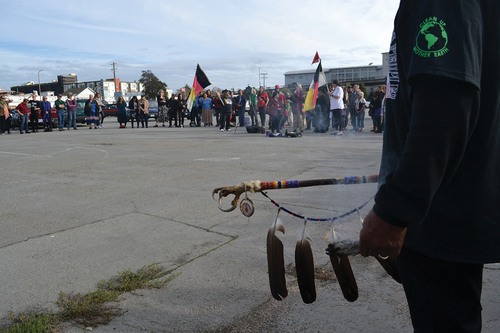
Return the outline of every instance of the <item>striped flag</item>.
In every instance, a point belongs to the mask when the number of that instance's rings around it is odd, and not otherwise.
[[[326,78],[324,74],[322,69],[321,60],[320,60],[316,71],[307,94],[305,102],[304,111],[314,110],[316,102],[318,93],[318,88],[326,84]]]
[[[190,111],[193,105],[196,96],[205,88],[210,85],[211,85],[211,83],[207,76],[199,64],[197,64],[197,67],[195,75],[192,89],[186,104],[188,110]]]

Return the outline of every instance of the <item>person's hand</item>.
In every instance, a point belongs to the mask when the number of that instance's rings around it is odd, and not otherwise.
[[[382,219],[371,210],[365,218],[363,224],[360,234],[359,250],[361,255],[365,257],[370,256],[379,256],[383,257],[387,256],[395,258],[399,255],[404,242],[407,229],[391,225]]]

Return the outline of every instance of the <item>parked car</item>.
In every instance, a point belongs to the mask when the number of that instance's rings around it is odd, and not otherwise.
[[[158,105],[157,100],[148,100],[149,104],[148,110],[149,114],[149,118],[153,118],[157,119],[158,115]]]
[[[20,123],[19,118],[19,114],[16,109],[12,109],[10,110],[11,118],[11,128],[19,127]],[[57,112],[55,108],[51,108],[51,124],[53,128],[56,128],[58,123]],[[39,128],[42,126],[43,122],[43,116],[42,112],[39,112],[38,127]],[[30,112],[28,108],[29,119],[31,119]]]
[[[109,105],[104,105],[102,108],[102,110],[105,116],[117,116],[117,114],[118,108],[116,104],[107,104]]]
[[[86,117],[84,113],[84,109],[86,100],[77,100],[76,111],[76,122],[79,123],[85,124]]]

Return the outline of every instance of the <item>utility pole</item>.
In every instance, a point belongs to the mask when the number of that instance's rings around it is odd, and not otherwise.
[[[112,64],[113,68],[112,70],[114,78],[115,93],[115,95],[117,91],[118,92],[117,86],[116,73],[116,66],[115,68],[116,63],[113,62]]]
[[[259,71],[259,89],[261,85],[261,74],[260,73],[261,67],[258,67]]]
[[[265,91],[266,88],[265,81],[268,74],[269,73],[262,73],[261,75],[263,79],[263,87]]]

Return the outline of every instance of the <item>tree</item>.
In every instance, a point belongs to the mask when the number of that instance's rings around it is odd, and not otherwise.
[[[160,89],[164,90],[166,93],[167,86],[168,85],[161,81],[149,70],[145,71],[142,71],[142,74],[140,79],[139,80],[140,83],[144,84],[144,93],[147,99],[155,99],[158,94]]]
[[[360,82],[359,87],[359,89],[363,92],[366,99],[368,99],[368,94],[365,84],[362,82]]]

